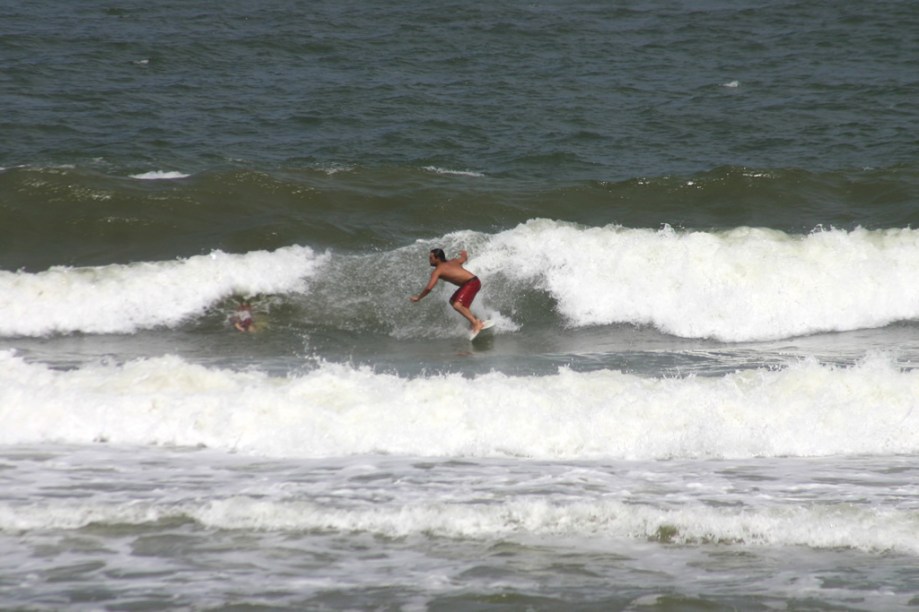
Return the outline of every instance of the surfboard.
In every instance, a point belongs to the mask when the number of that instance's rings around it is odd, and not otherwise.
[[[493,321],[485,321],[482,329],[477,332],[470,332],[470,340],[474,340],[478,337],[483,337],[491,335],[493,333],[494,323]]]

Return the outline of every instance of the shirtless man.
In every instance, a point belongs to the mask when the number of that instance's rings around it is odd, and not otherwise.
[[[474,334],[483,329],[484,323],[471,312],[470,307],[474,298],[481,287],[481,281],[461,265],[469,259],[466,250],[460,250],[460,256],[447,261],[443,249],[436,248],[431,250],[429,254],[429,263],[434,269],[427,285],[419,294],[411,296],[410,300],[416,303],[426,296],[436,285],[438,281],[442,279],[460,287],[453,294],[449,301],[453,308],[469,321]]]

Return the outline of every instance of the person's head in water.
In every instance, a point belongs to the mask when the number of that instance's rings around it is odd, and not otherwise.
[[[443,249],[439,248],[431,249],[429,256],[429,260],[432,266],[436,266],[436,262],[446,262],[446,257]]]

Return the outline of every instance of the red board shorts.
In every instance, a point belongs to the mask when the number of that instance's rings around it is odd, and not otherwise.
[[[464,283],[454,292],[449,301],[450,305],[457,301],[467,308],[469,308],[481,287],[481,282],[477,277],[473,277]]]

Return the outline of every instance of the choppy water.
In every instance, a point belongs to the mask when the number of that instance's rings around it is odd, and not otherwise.
[[[916,457],[919,450],[919,350],[917,106],[919,9],[905,1],[844,5],[828,2],[428,3],[126,3],[0,5],[0,543],[0,604],[7,609],[383,608],[392,609],[903,609],[919,603]],[[425,285],[431,247],[470,251],[469,267],[484,280],[473,310],[497,323],[494,337],[472,344],[443,287],[415,306],[406,299]],[[239,335],[229,320],[238,297],[251,299],[259,332]]]

